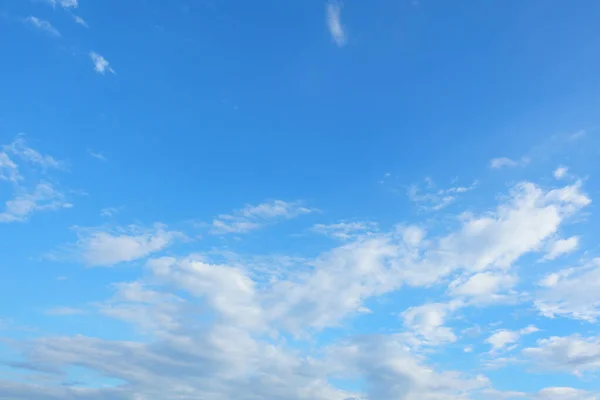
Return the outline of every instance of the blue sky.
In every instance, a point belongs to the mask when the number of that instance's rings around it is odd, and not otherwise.
[[[598,218],[600,140],[599,133],[600,2],[592,1],[473,1],[391,0],[328,2],[319,1],[135,0],[0,0],[0,308],[0,400],[108,399],[373,400],[597,400],[600,365],[600,258]]]

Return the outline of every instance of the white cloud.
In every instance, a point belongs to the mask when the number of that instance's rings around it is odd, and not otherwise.
[[[517,284],[518,279],[515,275],[502,271],[487,271],[461,277],[453,281],[449,285],[449,294],[470,299],[471,303],[484,304],[490,304],[496,302],[510,300],[511,298],[509,291]]]
[[[127,282],[113,285],[115,292],[114,296],[108,301],[96,304],[100,312],[104,315],[130,323],[149,332],[167,334],[180,328],[183,308],[187,305],[184,300],[175,295],[150,289],[147,285],[140,282]]]
[[[526,181],[515,186],[494,210],[461,218],[453,230],[436,235],[418,226],[393,226],[390,231],[361,235],[313,258],[294,260],[288,269],[274,279],[260,279],[257,264],[278,264],[274,257],[262,262],[208,252],[200,255],[152,258],[145,263],[144,280],[116,284],[114,295],[106,301],[93,304],[102,315],[130,323],[147,335],[143,342],[105,340],[81,336],[41,338],[17,343],[23,357],[18,366],[36,371],[51,371],[58,382],[74,365],[123,383],[91,390],[91,382],[83,382],[81,393],[60,385],[47,384],[44,391],[32,383],[0,383],[0,395],[13,399],[45,400],[49,397],[94,400],[106,398],[121,400],[195,399],[286,400],[462,400],[491,397],[492,387],[487,377],[443,370],[428,363],[426,355],[436,348],[418,346],[452,342],[458,339],[448,323],[458,309],[471,306],[470,300],[508,294],[515,282],[513,264],[527,253],[542,252],[565,220],[590,203],[577,184],[547,191]],[[369,311],[364,302],[407,286],[429,288],[442,294],[448,281],[455,282],[446,294],[458,297],[393,311],[402,315],[407,331],[395,334],[344,336],[343,341],[335,338],[336,329],[323,332],[335,342],[325,345],[311,334],[329,327],[343,327],[346,317]],[[104,265],[146,257],[168,247],[180,234],[160,225],[147,229],[136,227],[112,230],[99,229],[81,230],[77,249],[83,260]],[[263,224],[297,214],[285,206],[249,206],[221,219],[229,223],[244,222]],[[522,336],[537,330],[531,325],[518,331],[495,332],[487,341],[498,350],[512,348]],[[541,399],[587,393],[549,388],[537,393],[522,395]],[[335,380],[351,380],[361,384],[357,392],[335,388]],[[494,392],[495,398],[509,398],[518,392]],[[468,343],[456,343],[458,349],[469,349]],[[525,354],[532,359],[538,357],[529,350]]]
[[[327,6],[327,26],[332,37],[335,43],[340,47],[344,46],[347,40],[345,31],[343,26],[341,22],[341,5],[338,3],[330,2]]]
[[[566,177],[568,172],[568,168],[563,166],[562,167],[558,167],[553,173],[554,177],[559,180],[564,178]]]
[[[411,353],[404,345],[401,336],[393,335],[366,335],[349,341],[345,344],[334,346],[330,349],[330,355],[332,362],[332,367],[342,377],[348,379],[361,379],[365,381],[366,395],[365,399],[390,400],[402,399],[411,400],[430,400],[439,399],[450,400],[469,399],[475,392],[490,387],[490,381],[482,375],[470,376],[453,371],[438,371],[424,364],[423,360]]]
[[[256,205],[249,205],[230,214],[226,214],[220,215],[212,221],[211,228],[211,233],[216,234],[245,233],[257,229],[274,222],[291,219],[295,217],[313,212],[315,210],[302,206],[300,201],[288,202],[280,200],[274,200]]]
[[[505,330],[505,329],[497,331],[485,340],[485,342],[491,345],[494,352],[505,349],[507,346],[516,344],[520,338],[524,335],[528,335],[536,332],[539,330],[534,326],[529,324],[529,326],[518,331]]]
[[[61,36],[60,32],[49,22],[45,20],[40,19],[34,16],[30,16],[25,19],[26,23],[51,35],[57,37]]]
[[[150,260],[147,264],[148,267],[157,278],[167,283],[175,284],[195,296],[205,298],[208,303],[229,325],[242,326],[246,328],[259,328],[263,326],[263,314],[258,302],[254,281],[242,269],[225,265],[211,264],[195,257],[180,259],[169,257]]]
[[[529,163],[529,159],[523,158],[519,160],[515,160],[505,157],[494,158],[494,159],[490,160],[490,167],[493,169],[498,169],[510,167],[524,166]]]
[[[67,316],[84,314],[84,311],[80,309],[76,308],[68,307],[57,307],[46,310],[46,314],[48,315],[55,316]]]
[[[541,314],[550,318],[561,316],[595,323],[600,316],[600,258],[596,258],[582,267],[564,269],[547,275],[538,283],[544,288],[536,294],[535,305]]]
[[[377,229],[377,224],[370,222],[340,222],[333,224],[315,224],[311,229],[311,231],[324,235],[343,240],[347,240],[355,238],[358,235],[365,235]]]
[[[94,67],[95,71],[99,73],[104,75],[107,71],[113,74],[116,74],[114,70],[110,65],[110,64],[104,57],[97,53],[92,51],[89,55],[94,65]]]
[[[115,264],[137,260],[163,250],[180,238],[184,237],[183,233],[167,230],[165,226],[160,224],[156,224],[151,228],[143,228],[136,226],[131,226],[109,230],[95,228],[91,229],[78,229],[79,240],[75,245],[76,256],[89,266],[111,266]]]
[[[546,255],[545,254],[544,259],[549,260],[553,260],[557,258],[562,255],[571,253],[575,251],[579,246],[579,237],[574,236],[567,239],[560,239],[550,243],[550,245]]]
[[[441,344],[455,342],[457,338],[452,329],[444,326],[445,320],[456,310],[462,306],[462,302],[455,301],[448,303],[430,303],[415,307],[411,307],[402,313],[405,327],[410,330],[412,334],[408,341],[417,346],[426,345],[437,346]]]
[[[34,212],[45,211],[49,211],[72,207],[72,204],[65,200],[64,195],[58,191],[49,183],[39,183],[32,192],[21,192],[14,198],[5,202],[5,210],[0,213],[0,223],[15,222],[25,222]]]
[[[584,390],[580,390],[568,387],[551,387],[540,390],[535,398],[539,400],[597,400],[598,398],[594,394]]]
[[[80,25],[86,28],[88,28],[89,27],[87,23],[82,17],[75,15],[73,17],[75,22]]]
[[[523,350],[523,354],[535,361],[539,368],[546,370],[553,370],[566,372],[578,375],[589,371],[592,372],[600,370],[600,337],[592,337],[584,338],[577,334],[564,337],[553,336],[547,339],[541,339],[537,341],[537,347],[527,348]]]
[[[575,389],[570,387],[549,387],[543,389],[536,393],[528,393],[512,391],[484,390],[483,393],[486,397],[486,399],[495,400],[514,399],[518,398],[536,400],[596,400],[598,399],[595,394],[588,391]]]

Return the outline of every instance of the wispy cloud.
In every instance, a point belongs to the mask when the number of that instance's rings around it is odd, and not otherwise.
[[[344,221],[334,224],[315,224],[310,231],[342,240],[348,240],[360,235],[364,235],[370,232],[377,230],[377,224],[370,222],[344,222]]]
[[[92,51],[89,55],[94,65],[94,67],[95,71],[99,73],[104,75],[107,71],[113,74],[117,74],[111,66],[110,68],[110,64],[104,57],[97,53]]]
[[[49,211],[72,207],[72,204],[65,200],[64,195],[58,191],[49,183],[39,183],[31,193],[27,192],[20,193],[13,199],[6,201],[4,211],[0,213],[0,223],[17,222],[22,222],[27,220],[32,213],[40,211]]]
[[[73,9],[78,7],[78,0],[46,0],[47,3],[54,7],[59,6],[66,9]]]
[[[90,150],[88,150],[88,154],[92,157],[101,161],[107,162],[107,159],[103,154],[99,152],[95,152]]]
[[[69,252],[74,253],[75,257],[90,266],[111,266],[119,263],[132,261],[144,258],[151,254],[158,252],[168,247],[178,239],[186,238],[181,232],[167,230],[166,225],[156,224],[151,228],[145,228],[133,225],[121,228],[108,229],[102,228],[78,228],[79,241],[73,246],[69,246]]]
[[[46,310],[46,315],[55,316],[63,316],[78,315],[86,313],[82,310],[77,308],[67,307],[57,307]]]
[[[212,221],[211,233],[216,234],[243,233],[258,229],[267,224],[280,220],[287,220],[303,214],[311,213],[316,210],[304,207],[300,201],[288,202],[281,200],[274,200],[256,205],[249,205],[230,214],[224,214],[220,215]]]
[[[518,160],[514,160],[510,158],[506,157],[498,157],[490,160],[490,168],[494,169],[498,169],[512,167],[524,166],[529,163],[529,159],[524,157]]]
[[[4,210],[0,210],[0,223],[17,222],[27,221],[32,214],[39,211],[49,211],[72,207],[71,203],[67,201],[64,194],[54,184],[38,177],[40,172],[45,175],[50,169],[62,169],[65,165],[51,156],[42,154],[28,145],[23,135],[19,135],[12,143],[0,147],[0,181],[7,181],[13,183],[13,197],[4,203]]]
[[[44,169],[57,169],[64,168],[65,164],[49,155],[44,155],[29,146],[26,141],[24,135],[19,135],[12,143],[2,146],[4,154],[9,153],[29,163],[34,164]]]
[[[53,36],[57,37],[61,36],[60,32],[49,22],[45,20],[40,19],[34,16],[30,16],[25,19],[26,23]]]
[[[107,207],[109,208],[105,208],[100,211],[100,215],[104,217],[111,217],[118,213],[120,211],[118,208],[112,207]]]
[[[89,27],[87,23],[82,17],[75,15],[73,17],[75,22],[80,25],[86,28],[88,28]]]
[[[407,194],[410,200],[419,206],[422,210],[429,211],[438,211],[448,206],[456,201],[460,195],[475,189],[478,183],[477,181],[472,182],[470,186],[455,186],[447,188],[439,188],[430,178],[426,178],[423,186],[413,185],[408,189]]]
[[[340,47],[344,46],[347,40],[345,31],[343,26],[341,22],[341,4],[339,3],[330,2],[327,6],[327,26],[332,37],[335,43]]]

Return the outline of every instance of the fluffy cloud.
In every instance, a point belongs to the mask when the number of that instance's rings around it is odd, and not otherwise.
[[[492,346],[492,351],[497,351],[505,349],[508,345],[513,345],[524,335],[528,335],[537,332],[538,330],[535,326],[531,325],[518,331],[504,330],[498,330],[484,341]]]
[[[90,266],[110,266],[123,262],[128,262],[147,257],[166,248],[176,240],[184,237],[183,233],[167,230],[167,226],[156,224],[151,228],[144,228],[136,226],[131,226],[109,230],[95,228],[91,229],[78,229],[79,240],[75,245],[76,256]]]
[[[488,305],[491,298],[508,295],[516,282],[513,265],[523,255],[544,250],[563,222],[589,203],[578,183],[548,191],[528,182],[517,184],[496,208],[480,215],[463,215],[455,230],[435,236],[418,226],[394,226],[390,231],[359,235],[310,259],[251,261],[234,255],[205,253],[174,257],[154,257],[146,262],[144,280],[115,284],[112,298],[92,304],[102,315],[129,323],[146,335],[144,343],[76,336],[42,338],[15,343],[25,360],[12,365],[44,374],[43,384],[0,382],[0,397],[36,399],[49,398],[93,399],[112,398],[155,400],[161,399],[320,400],[394,400],[464,400],[478,398],[493,390],[486,376],[464,374],[432,367],[425,356],[431,345],[457,341],[453,328],[446,326],[459,308]],[[384,335],[355,335],[327,344],[312,345],[313,334],[342,324],[351,316],[365,313],[365,301],[408,286],[427,287],[447,284],[448,301],[439,301],[399,310],[406,331]],[[108,265],[145,258],[165,249],[182,235],[159,224],[151,228],[79,229],[78,255],[89,265]],[[264,224],[311,211],[297,204],[269,203],[244,208],[221,220],[229,222],[253,222]],[[77,365],[120,383],[96,389],[64,387],[69,368]],[[487,340],[495,350],[507,349],[523,335],[536,331],[533,326],[517,331],[498,331]],[[539,340],[538,348],[524,350],[527,358],[556,360],[561,351]],[[586,393],[550,388],[531,396],[565,395]],[[350,379],[361,384],[360,389],[340,390],[333,382]],[[589,371],[597,367],[590,360],[581,362]],[[280,274],[281,264],[289,267]],[[581,339],[591,347],[595,342]],[[277,271],[268,271],[269,263]]]
[[[344,46],[347,40],[345,31],[343,26],[341,22],[341,5],[338,3],[334,3],[332,2],[327,5],[327,26],[332,37],[335,43],[340,47]]]
[[[537,393],[511,392],[503,392],[495,390],[487,390],[483,392],[487,399],[495,400],[514,399],[550,400],[598,400],[595,394],[588,391],[575,389],[570,387],[549,387],[542,389]]]
[[[288,202],[281,200],[275,200],[255,205],[249,205],[230,214],[226,214],[220,215],[212,221],[211,228],[211,233],[216,234],[244,233],[258,229],[268,224],[279,221],[294,218],[300,215],[311,213],[315,210],[303,206],[299,201],[292,202]]]
[[[502,271],[487,271],[461,277],[451,282],[449,286],[449,294],[468,299],[475,304],[484,304],[497,302],[511,300],[512,296],[511,289],[517,284],[518,279],[515,275]]]
[[[587,321],[593,323],[600,317],[600,258],[596,258],[582,267],[565,269],[546,275],[539,283],[542,288],[536,295],[535,305],[541,314],[550,318],[561,316]]]
[[[592,337],[584,338],[577,334],[560,338],[556,336],[546,339],[537,340],[537,347],[528,348],[524,349],[523,353],[538,365],[539,368],[567,372],[578,375],[588,371],[592,372],[600,369],[600,337]]]
[[[568,168],[563,166],[562,167],[558,167],[558,168],[554,170],[553,174],[556,179],[562,179],[566,177],[568,173]]]
[[[455,342],[457,339],[451,328],[443,326],[445,321],[456,309],[460,308],[463,304],[457,300],[449,303],[430,303],[415,307],[411,307],[402,313],[405,327],[409,329],[412,333],[409,341],[417,346],[424,345],[431,345],[436,346],[444,343]]]
[[[395,335],[369,335],[352,340],[347,343],[333,347],[330,351],[335,373],[344,378],[364,379],[366,384],[367,399],[372,400],[428,400],[445,399],[449,400],[470,399],[470,395],[489,387],[490,383],[486,376],[468,376],[452,371],[440,372],[424,365],[420,358],[410,353],[399,336]]]
[[[557,258],[562,255],[570,253],[578,249],[579,243],[579,237],[575,236],[567,239],[560,239],[553,242],[550,245],[547,253],[544,257],[544,259],[549,260],[553,260]]]

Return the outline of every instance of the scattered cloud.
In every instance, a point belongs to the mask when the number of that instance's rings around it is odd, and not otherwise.
[[[122,228],[109,229],[99,228],[77,228],[79,238],[73,249],[75,256],[89,266],[110,266],[124,262],[128,262],[144,258],[152,254],[163,250],[172,244],[177,240],[186,237],[182,233],[168,230],[166,226],[156,223],[152,228],[144,228],[133,225]]]
[[[518,341],[523,335],[528,335],[537,332],[539,329],[532,325],[529,326],[520,330],[516,331],[507,330],[505,329],[497,331],[484,341],[492,346],[492,351],[495,352],[506,349],[508,347],[509,350],[513,347],[509,345],[515,345]]]
[[[327,236],[342,240],[349,240],[354,238],[358,235],[364,235],[377,230],[377,224],[370,222],[345,222],[344,221],[334,224],[315,224],[311,229],[311,231]]]
[[[43,393],[35,383],[0,381],[0,395],[7,394],[16,399],[72,398],[77,399],[148,399],[179,398],[303,400],[432,399],[450,400],[484,398],[567,399],[591,394],[571,388],[547,388],[535,393],[496,391],[488,377],[440,368],[427,356],[449,342],[466,352],[473,352],[473,345],[457,335],[481,332],[473,328],[460,330],[454,323],[465,316],[468,307],[482,308],[511,297],[518,281],[514,264],[527,254],[544,254],[559,233],[561,225],[591,203],[580,182],[547,189],[528,181],[515,184],[491,209],[454,220],[456,224],[443,231],[429,231],[420,225],[393,225],[386,230],[379,228],[368,235],[354,234],[372,226],[347,223],[320,226],[319,230],[345,240],[313,256],[291,260],[270,256],[258,261],[223,251],[175,255],[171,249],[168,255],[161,254],[184,235],[165,226],[76,229],[80,240],[70,248],[87,265],[107,265],[145,259],[143,275],[136,280],[112,284],[113,294],[106,300],[88,304],[86,309],[131,325],[148,339],[141,341],[106,340],[78,335],[41,338],[14,342],[22,360],[12,366],[62,379],[73,365],[121,382],[111,386],[81,384],[82,392],[61,384],[48,384]],[[556,338],[537,341],[537,346],[489,361],[489,366],[531,360],[554,370],[572,372],[595,371],[600,365],[580,355],[593,355],[598,338],[578,339],[568,348]],[[359,314],[365,319],[377,318],[377,305],[369,302],[400,290],[432,290],[443,298],[391,311],[403,321],[403,330],[395,333],[334,335],[350,318]],[[295,202],[274,201],[245,207],[219,218],[227,232],[241,232],[315,211]],[[497,329],[485,339],[495,355],[513,350],[525,335],[533,334],[538,329],[532,325],[517,330]],[[541,291],[559,288],[562,282],[593,271],[597,266],[586,266],[587,270],[561,271],[556,279],[546,279],[539,293],[532,294],[538,301],[545,294]],[[344,390],[334,383],[342,379],[361,383],[359,387]],[[317,343],[313,340],[320,331],[334,340]],[[70,310],[57,308],[55,314],[70,314]],[[590,282],[587,293],[599,293]]]
[[[438,346],[444,343],[450,343],[455,342],[457,338],[452,329],[444,326],[445,320],[455,311],[464,305],[459,301],[455,301],[448,303],[431,303],[409,308],[401,314],[404,321],[404,326],[411,331],[409,342],[417,346],[429,345]]]
[[[25,19],[26,23],[51,35],[57,37],[61,36],[60,32],[49,22],[38,18],[33,16],[30,16]]]
[[[248,205],[241,209],[235,211],[231,214],[224,214],[220,215],[212,221],[211,228],[211,233],[215,234],[246,233],[250,231],[255,230],[274,222],[291,219],[301,215],[310,213],[316,210],[304,207],[300,201],[288,202],[281,200],[273,200],[256,205]]]
[[[5,207],[4,211],[0,212],[0,223],[17,222],[25,222],[33,213],[43,211],[49,211],[72,207],[72,204],[67,201],[62,193],[58,191],[49,183],[39,183],[32,192],[21,192],[14,198],[5,202]]]
[[[40,167],[45,170],[52,169],[60,169],[65,167],[65,164],[48,155],[43,155],[36,150],[28,146],[27,142],[25,139],[24,135],[18,135],[16,139],[12,143],[3,146],[3,153],[0,154],[11,154],[26,162]]]
[[[104,75],[107,71],[113,74],[117,74],[111,66],[110,68],[110,64],[104,57],[97,53],[92,51],[89,55],[94,65],[94,67],[95,71],[99,73]]]
[[[542,389],[536,393],[530,393],[511,391],[486,390],[482,392],[486,397],[486,399],[494,400],[517,399],[546,400],[597,400],[597,394],[588,391],[575,389],[570,387],[550,387]]]
[[[565,239],[559,239],[551,243],[550,244],[547,254],[544,257],[544,259],[549,260],[553,260],[557,258],[562,255],[571,253],[575,251],[579,246],[579,237],[575,236]]]
[[[567,176],[568,172],[568,168],[563,166],[559,167],[553,172],[554,177],[559,180],[564,178]]]
[[[588,372],[594,372],[600,370],[600,337],[591,337],[585,338],[577,334],[569,336],[563,337],[554,336],[547,339],[541,339],[537,341],[537,347],[527,348],[523,350],[524,355],[530,358],[540,369],[549,370],[561,371],[579,375]]]
[[[600,316],[600,258],[596,258],[582,267],[564,269],[547,275],[538,284],[543,288],[536,294],[535,305],[541,314],[547,317],[552,318],[559,316],[595,323]]]
[[[524,157],[519,160],[514,160],[510,158],[504,157],[495,158],[490,161],[490,168],[494,169],[498,169],[511,167],[526,166],[530,161],[529,159]]]
[[[343,26],[341,22],[341,4],[336,2],[330,2],[327,6],[327,26],[331,35],[331,36],[338,47],[343,47],[346,43],[347,40],[345,31]]]
[[[456,279],[449,284],[448,289],[449,294],[456,297],[460,297],[472,304],[489,304],[513,300],[515,293],[511,291],[518,282],[517,276],[507,271],[487,271],[470,275],[466,274]]]
[[[73,9],[78,7],[78,0],[45,0],[46,2],[54,7],[59,6],[66,9]]]
[[[423,210],[428,211],[438,211],[448,206],[456,201],[460,195],[470,191],[476,188],[478,182],[474,181],[470,186],[458,186],[446,188],[440,188],[429,178],[427,178],[424,185],[412,185],[407,192],[409,199],[416,204]]]
[[[23,179],[19,172],[17,164],[10,158],[8,154],[4,152],[0,152],[0,180],[9,181],[15,183],[22,179]]]

